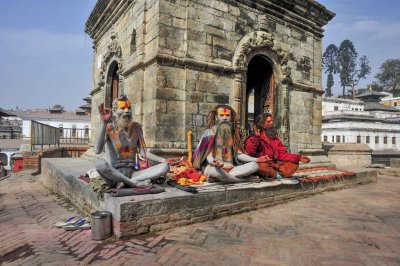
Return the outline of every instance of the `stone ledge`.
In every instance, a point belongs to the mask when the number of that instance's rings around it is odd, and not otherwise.
[[[396,158],[392,158],[391,160],[390,158],[390,167],[393,168],[400,168],[400,159]]]
[[[166,192],[158,194],[134,196],[115,198],[105,194],[104,200],[98,200],[95,194],[88,185],[77,177],[93,167],[93,162],[78,158],[64,159],[44,159],[41,180],[44,185],[54,192],[62,194],[70,199],[77,207],[85,212],[89,213],[95,210],[104,210],[111,211],[113,215],[113,225],[114,233],[117,237],[121,237],[163,230],[178,226],[201,222],[208,220],[267,207],[298,198],[304,197],[325,191],[341,189],[364,183],[376,182],[377,171],[363,168],[352,168],[346,169],[356,173],[356,177],[349,177],[339,180],[307,184],[301,183],[294,185],[281,185],[273,187],[248,188],[193,194],[176,189],[172,187],[166,186]]]
[[[347,152],[353,154],[365,154],[363,153],[369,154],[373,151],[367,144],[355,143],[337,143],[339,144],[335,144],[329,151],[330,155],[332,152],[332,154],[336,153],[340,154],[343,152]]]
[[[380,175],[393,176],[400,177],[400,168],[385,168],[381,169],[377,169],[379,175],[380,173]]]
[[[345,167],[351,166],[366,167],[370,166],[372,160],[371,158],[372,150],[367,144],[355,143],[339,143],[330,148],[328,154],[328,158],[340,168]]]
[[[336,168],[336,166],[331,160],[330,161],[326,155],[326,151],[323,149],[301,149],[300,148],[299,153],[304,156],[308,156],[310,159],[310,163],[306,164],[300,163],[299,168],[301,169],[310,168],[316,166],[325,166],[329,167]]]

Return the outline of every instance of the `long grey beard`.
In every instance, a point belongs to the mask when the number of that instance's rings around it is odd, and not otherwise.
[[[118,130],[125,130],[129,132],[130,131],[130,127],[132,122],[132,119],[124,119],[121,117],[120,117],[116,119],[116,122]]]
[[[231,124],[228,122],[222,122],[218,125],[216,135],[221,137],[224,140],[229,140],[227,139],[232,138],[232,131]]]
[[[218,126],[215,138],[215,144],[213,152],[214,157],[221,160],[230,162],[232,161],[233,153],[233,143],[232,128],[230,123],[226,122],[221,122]]]

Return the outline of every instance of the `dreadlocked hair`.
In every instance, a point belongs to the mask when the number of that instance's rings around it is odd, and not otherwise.
[[[257,115],[256,119],[255,120],[255,124],[257,128],[257,129],[261,129],[262,125],[267,117],[273,117],[271,113],[265,113]]]

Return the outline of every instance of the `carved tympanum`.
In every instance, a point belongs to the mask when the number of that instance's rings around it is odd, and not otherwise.
[[[289,52],[278,45],[273,35],[269,33],[262,31],[256,31],[247,35],[242,39],[237,48],[233,60],[233,67],[237,69],[246,67],[247,57],[250,53],[264,50],[269,50],[276,56],[277,62],[281,67],[283,78],[283,82],[291,82],[291,68],[288,63],[290,56]]]
[[[121,46],[118,41],[114,32],[111,32],[111,36],[110,37],[112,41],[108,44],[107,49],[101,64],[98,83],[97,84],[97,88],[99,88],[103,87],[106,81],[107,66],[108,66],[112,58],[116,58],[116,59],[118,63],[118,74],[120,74],[124,71],[123,66],[122,51]]]

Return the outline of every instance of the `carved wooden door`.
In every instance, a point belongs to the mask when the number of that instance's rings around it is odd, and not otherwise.
[[[117,68],[113,74],[112,81],[112,87],[111,91],[112,95],[111,95],[112,97],[112,101],[110,102],[113,102],[118,96],[118,89],[119,77],[117,73],[116,72]]]
[[[270,113],[274,115],[274,95],[275,87],[274,89],[275,82],[273,73],[271,73],[270,77],[265,79],[264,86],[264,87],[261,91],[261,97],[262,99],[260,109],[263,110],[263,113]]]
[[[266,113],[266,112],[274,114],[275,81],[273,73],[273,66],[265,57],[261,56],[254,56],[249,63],[247,72],[246,73],[246,97],[247,104],[246,121],[246,128],[251,130],[251,126],[256,117],[260,114]],[[250,104],[252,108],[248,108]],[[252,101],[250,102],[250,98]]]

